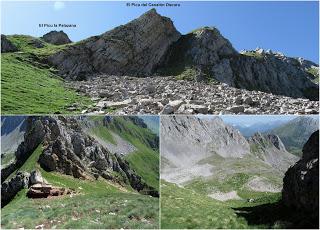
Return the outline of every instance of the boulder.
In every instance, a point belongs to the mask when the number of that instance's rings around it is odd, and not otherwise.
[[[315,131],[310,137],[306,144],[304,145],[302,158],[293,166],[286,171],[283,181],[282,199],[284,204],[288,207],[302,214],[310,221],[317,227],[319,223],[319,158],[319,131]]]
[[[67,34],[62,31],[50,31],[50,32],[44,35],[43,35],[42,39],[48,43],[56,45],[59,45],[71,43],[71,41],[68,36]]]
[[[39,184],[46,183],[47,183],[45,179],[41,176],[41,173],[37,170],[35,170],[30,173],[29,181],[29,185]]]
[[[15,52],[19,50],[18,49],[14,44],[11,43],[13,42],[9,41],[5,35],[1,35],[1,53],[11,52]]]

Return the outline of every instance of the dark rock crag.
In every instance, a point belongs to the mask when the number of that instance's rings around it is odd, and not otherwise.
[[[3,207],[9,203],[19,191],[25,188],[28,188],[29,184],[29,180],[30,174],[25,172],[19,172],[14,176],[16,177],[11,178],[11,180],[3,182],[1,185],[1,207]]]
[[[1,34],[1,53],[12,52],[14,52],[18,51],[18,48],[8,40],[6,36]]]
[[[72,42],[69,38],[67,34],[62,31],[50,31],[50,32],[44,35],[43,36],[42,38],[45,42],[56,45],[60,45],[67,44]]]
[[[319,227],[319,131],[317,131],[312,134],[307,142],[303,148],[303,153],[302,157],[295,165],[288,169],[283,180],[284,184],[283,186],[282,197],[283,203],[288,207],[298,212],[303,214],[304,218],[304,222],[315,227]]]

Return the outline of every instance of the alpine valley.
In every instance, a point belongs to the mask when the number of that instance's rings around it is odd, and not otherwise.
[[[161,227],[165,229],[208,228],[212,229],[217,228],[237,229],[242,228],[318,228],[319,224],[319,165],[319,132],[306,124],[313,122],[310,117],[298,117],[287,122],[288,127],[298,123],[300,129],[305,128],[310,130],[308,137],[297,137],[303,144],[294,141],[295,146],[301,149],[302,154],[298,157],[288,151],[282,139],[292,140],[296,133],[287,132],[283,127],[287,124],[281,124],[277,130],[283,130],[280,138],[275,131],[262,133],[258,132],[246,138],[241,132],[224,121],[224,116],[192,116],[181,115],[161,117],[161,143]],[[238,116],[234,116],[235,121]]]
[[[319,105],[318,86],[319,68],[317,64],[302,58],[288,57],[281,53],[259,48],[253,50],[237,51],[227,39],[214,27],[203,27],[182,35],[175,27],[171,19],[158,14],[155,9],[151,9],[136,19],[97,36],[93,36],[78,42],[72,42],[63,31],[52,31],[39,38],[23,35],[1,35],[2,93],[1,104],[2,114],[43,114],[62,113],[105,114],[198,114],[317,114]]]
[[[159,126],[159,117],[149,117],[148,122],[152,127],[146,124],[143,117],[72,116],[3,116],[1,120],[1,228],[51,229],[55,228],[64,229],[68,228],[77,229],[81,228],[90,229],[107,228],[105,229],[135,228],[150,229],[159,228],[159,138],[158,134]]]

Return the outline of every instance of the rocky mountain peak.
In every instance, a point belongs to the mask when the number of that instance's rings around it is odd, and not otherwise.
[[[99,36],[95,36],[85,40],[69,48],[51,56],[48,60],[59,69],[61,74],[73,79],[83,79],[87,74],[94,73],[102,73],[116,75],[150,75],[159,64],[170,45],[180,37],[180,33],[175,28],[171,20],[160,15],[153,9],[140,16],[140,17],[124,25],[119,26]]]
[[[221,118],[217,117],[207,120],[192,116],[178,116],[166,117],[161,118],[161,134],[164,133],[161,137],[161,149],[164,157],[166,157],[171,161],[178,165],[186,163],[194,164],[198,161],[217,154],[222,157],[240,158],[251,151],[248,143],[245,138],[241,135],[239,131],[225,124],[224,123]],[[197,155],[192,153],[197,152]]]
[[[298,157],[288,152],[285,147],[279,136],[272,134],[267,134],[265,135],[258,132],[252,136],[248,139],[249,145],[250,143],[251,154],[253,154],[265,162],[279,171],[284,173],[287,168],[298,160]]]
[[[92,37],[75,44],[49,57],[47,61],[57,68],[62,76],[74,80],[84,80],[90,77],[115,75],[120,76],[150,76],[157,74],[169,76],[173,75],[177,76],[191,69],[190,78],[197,80],[216,80],[229,86],[252,91],[261,91],[278,95],[283,95],[298,98],[307,98],[311,100],[319,100],[318,94],[319,86],[315,83],[316,79],[314,72],[309,70],[313,64],[302,59],[287,57],[281,53],[259,48],[253,51],[247,51],[239,53],[234,49],[230,41],[221,35],[218,29],[213,27],[204,27],[182,36],[176,29],[171,19],[162,16],[153,9],[124,25],[119,26],[101,35]]]
[[[42,39],[47,42],[55,45],[59,45],[71,43],[71,41],[66,33],[62,31],[50,31],[50,32],[43,35]]]
[[[182,35],[180,39],[175,43],[172,46],[170,50],[167,54],[164,60],[163,68],[171,67],[175,65],[182,66],[196,66],[199,68],[211,65],[215,65],[221,62],[219,61],[225,57],[230,56],[237,54],[237,51],[233,48],[231,43],[225,38],[221,34],[217,28],[213,27],[204,27],[195,30],[185,35]]]
[[[249,142],[252,143],[256,144],[264,148],[273,147],[274,147],[281,151],[286,151],[285,147],[278,135],[272,134],[267,134],[265,135],[259,132],[258,132],[253,135],[253,136],[249,138]]]

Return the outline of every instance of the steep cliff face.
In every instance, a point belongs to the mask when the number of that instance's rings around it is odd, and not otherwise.
[[[261,133],[257,133],[248,139],[251,149],[251,153],[253,154],[277,170],[284,172],[288,169],[289,166],[295,163],[299,158],[289,153],[286,149],[280,138],[277,136],[272,134],[262,135]]]
[[[231,85],[240,88],[244,88],[258,90],[275,94],[284,95],[292,97],[304,97],[313,100],[319,100],[318,93],[319,86],[311,80],[312,76],[296,58],[289,58],[280,53],[272,53],[271,51],[267,52],[261,49],[242,53],[242,55],[231,58],[231,67],[234,73]]]
[[[170,160],[171,163],[178,166],[182,166],[186,164],[195,164],[199,161],[212,155],[216,154],[222,157],[229,157],[240,158],[251,151],[248,143],[244,137],[236,130],[229,126],[224,124],[220,117],[215,117],[210,120],[201,119],[193,116],[165,116],[161,118],[161,148],[162,156]]]
[[[180,33],[175,28],[171,20],[161,16],[153,9],[125,25],[120,26],[99,36],[92,37],[78,43],[69,48],[50,57],[49,61],[59,69],[61,74],[67,75],[72,79],[81,79],[86,78],[86,75],[92,73],[102,73],[118,75],[147,75],[151,74],[160,61],[170,45],[180,37]]]
[[[284,184],[283,186],[282,197],[284,204],[289,207],[292,208],[306,216],[305,222],[311,221],[317,227],[319,223],[319,131],[316,131],[311,135],[309,139],[306,143],[303,148],[303,154],[301,159],[293,166],[287,171],[283,180]]]
[[[314,100],[318,100],[318,85],[312,81],[315,77],[307,71],[312,67],[310,66],[318,67],[315,63],[308,62],[304,60],[296,58],[289,58],[280,53],[275,53],[261,49],[257,49],[253,51],[246,51],[239,53],[234,49],[229,41],[221,35],[218,29],[205,27],[197,30],[181,37],[169,50],[163,63],[160,70],[166,72],[170,72],[174,74],[185,71],[186,68],[192,68],[197,70],[199,76],[192,76],[202,79],[214,79],[234,87],[252,90],[256,90],[293,97],[305,97]]]

